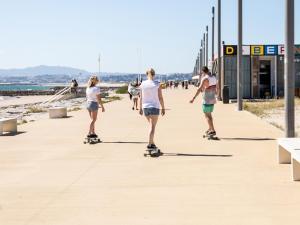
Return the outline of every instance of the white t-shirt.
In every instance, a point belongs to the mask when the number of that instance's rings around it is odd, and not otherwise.
[[[137,87],[129,85],[128,90],[129,93],[134,97],[139,95],[140,94],[140,90],[139,87]]]
[[[159,97],[158,96],[159,82],[154,81],[150,80],[145,80],[147,81],[143,81],[140,87],[140,88],[142,92],[142,104],[143,108],[155,108],[159,109],[160,107]]]
[[[98,102],[97,95],[100,95],[100,88],[95,86],[94,87],[90,87],[89,89],[89,86],[86,90],[86,97],[88,102]]]

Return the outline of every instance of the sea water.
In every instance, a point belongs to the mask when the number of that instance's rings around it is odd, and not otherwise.
[[[48,90],[52,87],[40,85],[23,84],[0,84],[0,91],[27,91],[31,90],[36,91],[44,90]]]

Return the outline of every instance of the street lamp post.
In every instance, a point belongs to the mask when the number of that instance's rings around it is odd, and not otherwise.
[[[206,26],[206,66],[208,66],[208,51],[209,47],[207,46],[209,46],[208,33],[208,26]]]
[[[203,65],[203,50],[201,46],[200,51],[200,61],[199,74]]]
[[[242,54],[243,32],[243,8],[242,4],[243,2],[242,0],[238,0],[238,47],[237,51],[238,55],[237,56],[237,95],[238,111],[242,111],[243,109],[243,99],[242,101],[243,95],[243,82],[242,63]]]
[[[295,111],[294,107],[295,87],[295,66],[294,57],[295,59],[294,50],[294,0],[285,0],[285,60],[284,58],[285,66],[285,88],[284,93],[285,91],[285,137],[295,137]]]
[[[204,65],[204,52],[203,39],[201,41],[201,50],[200,48],[201,56],[201,60],[200,71],[201,69]]]
[[[203,66],[207,65],[206,64],[206,50],[207,52],[206,43],[206,36],[204,32],[203,37],[203,49],[204,47],[203,56]]]
[[[212,7],[212,51],[211,60],[214,61],[214,34],[215,20],[215,7]]]
[[[196,75],[197,75],[198,69],[200,65],[200,59],[199,54],[198,52],[197,59],[196,71]]]
[[[221,90],[221,0],[218,0],[218,57],[217,68],[218,66],[217,70],[217,74],[219,82],[218,81],[219,86],[219,90]],[[222,91],[219,91],[219,96],[221,92]]]
[[[194,75],[197,75],[199,67],[200,67],[200,55],[198,52],[197,61],[196,74]]]

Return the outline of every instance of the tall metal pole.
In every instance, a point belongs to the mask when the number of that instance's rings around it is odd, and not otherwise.
[[[201,60],[202,58],[201,63],[201,68],[200,71],[204,65],[204,52],[203,39],[201,41]]]
[[[200,58],[198,53],[197,59],[196,72],[195,76],[196,75],[197,75],[199,67],[200,67]]]
[[[101,54],[99,52],[98,64],[99,62],[99,72],[98,70],[99,74],[99,78],[100,78],[101,64]]]
[[[214,61],[214,38],[215,22],[215,7],[212,7],[212,51],[211,60]]]
[[[197,75],[199,73],[201,66],[201,49],[200,49],[198,54],[199,62],[197,70]]]
[[[277,92],[278,94],[278,57],[276,54],[275,59],[274,72],[275,70],[274,77],[275,78],[274,81],[275,79],[274,84],[275,82],[274,89],[274,98],[277,99],[278,97]]]
[[[243,9],[243,4],[242,6],[243,0],[238,0],[238,42],[237,69],[237,95],[238,111],[242,111],[243,109],[243,99],[242,101],[243,95],[243,83],[242,64],[242,53],[243,33],[243,19],[242,21],[243,15],[242,11]]]
[[[203,50],[201,46],[200,53],[200,65],[198,73],[199,72],[200,74],[201,70],[202,66],[203,68]]]
[[[206,26],[206,66],[208,66],[208,56],[209,46],[208,31],[208,26]]]
[[[219,90],[221,90],[221,0],[218,0],[218,61],[217,76],[219,83],[218,81],[219,86]],[[221,94],[221,91],[219,91],[219,98]]]
[[[206,50],[207,52],[206,45],[206,36],[204,32],[203,37],[203,46],[204,50],[203,55],[203,66],[207,65],[206,64]]]
[[[295,111],[294,107],[295,87],[295,64],[294,60],[295,56],[294,49],[294,0],[285,0],[285,61],[285,91],[284,89],[285,95],[285,137],[295,137]]]

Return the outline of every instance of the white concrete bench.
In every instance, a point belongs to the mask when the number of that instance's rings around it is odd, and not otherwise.
[[[288,164],[292,163],[292,172],[293,180],[298,181],[300,180],[300,138],[282,138],[278,139],[278,159],[279,163],[284,164]]]
[[[292,168],[293,180],[296,181],[300,181],[300,149],[295,151],[294,151],[292,155]]]
[[[0,135],[3,135],[4,132],[15,133],[17,133],[17,119],[15,118],[0,118]]]
[[[49,108],[49,118],[53,119],[56,118],[63,118],[67,117],[67,108],[65,107],[55,107],[53,108]]]

